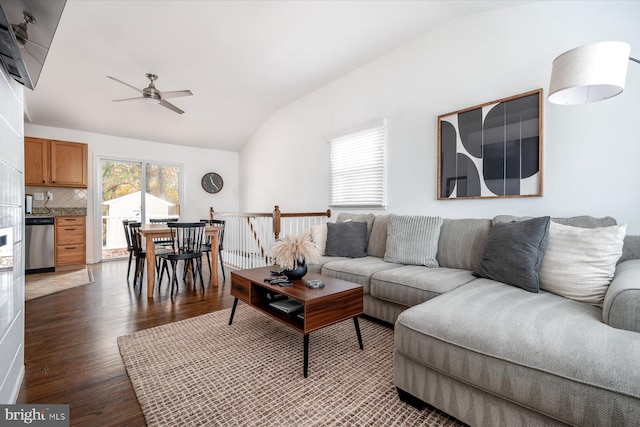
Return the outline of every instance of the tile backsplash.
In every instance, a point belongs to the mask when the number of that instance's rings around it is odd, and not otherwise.
[[[36,193],[45,193],[45,200],[36,200],[34,196],[33,204],[34,212],[40,208],[87,208],[87,189],[75,188],[51,187],[25,186],[25,194],[30,194],[35,196]],[[46,195],[47,191],[52,192],[52,200],[46,201]]]

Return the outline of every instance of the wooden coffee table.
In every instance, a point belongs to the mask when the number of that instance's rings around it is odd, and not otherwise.
[[[265,278],[271,277],[272,266],[231,272],[231,295],[235,297],[229,323],[232,324],[238,300],[241,300],[272,318],[304,334],[303,344],[304,360],[303,372],[305,379],[308,375],[309,343],[309,334],[314,331],[345,320],[353,319],[360,349],[364,347],[357,317],[363,313],[363,286],[346,281],[332,278],[312,273],[308,273],[303,280],[292,280],[293,286],[283,287],[265,282]],[[304,304],[302,310],[292,314],[287,314],[268,305],[274,300],[268,298],[268,293],[275,294],[281,294],[298,301]],[[325,287],[316,289],[307,287],[305,281],[313,279],[323,280]],[[297,315],[301,313],[305,316],[303,320]]]

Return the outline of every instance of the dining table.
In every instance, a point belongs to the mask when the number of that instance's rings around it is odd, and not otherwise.
[[[147,298],[153,298],[156,279],[155,256],[156,250],[154,240],[158,238],[172,238],[171,229],[165,224],[143,224],[140,229],[140,234],[145,237],[146,258],[147,280]],[[213,225],[206,225],[204,232],[205,236],[211,237],[211,274],[210,282],[213,287],[218,287],[218,276],[217,272],[218,258],[219,232],[225,229],[223,226]]]

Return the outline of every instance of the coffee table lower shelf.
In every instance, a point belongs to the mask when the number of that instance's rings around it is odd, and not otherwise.
[[[228,325],[232,325],[238,301],[241,300],[261,312],[303,334],[303,377],[308,378],[309,352],[309,336],[311,332],[342,321],[353,319],[360,350],[364,349],[358,318],[362,314],[363,306],[363,286],[338,279],[325,277],[318,274],[308,274],[304,279],[316,279],[321,280],[325,283],[325,287],[320,289],[309,289],[302,280],[293,281],[294,285],[289,287],[280,287],[264,281],[264,277],[269,277],[270,271],[274,267],[263,267],[254,269],[242,270],[231,273],[231,295],[235,297]],[[304,318],[300,318],[296,314],[287,314],[268,305],[270,301],[266,295],[270,293],[283,295],[301,302],[303,306],[302,311]]]

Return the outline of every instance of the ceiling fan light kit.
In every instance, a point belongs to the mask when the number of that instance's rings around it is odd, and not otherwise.
[[[184,90],[164,92],[159,91],[155,86],[154,81],[158,79],[158,76],[152,73],[147,73],[146,76],[150,81],[149,85],[143,89],[140,89],[123,81],[111,76],[106,76],[109,78],[126,86],[131,88],[140,93],[143,96],[131,98],[119,99],[114,100],[114,102],[118,102],[136,100],[144,100],[148,103],[154,104],[158,104],[179,114],[183,114],[185,112],[169,102],[164,98],[174,98],[194,95],[190,90]]]

